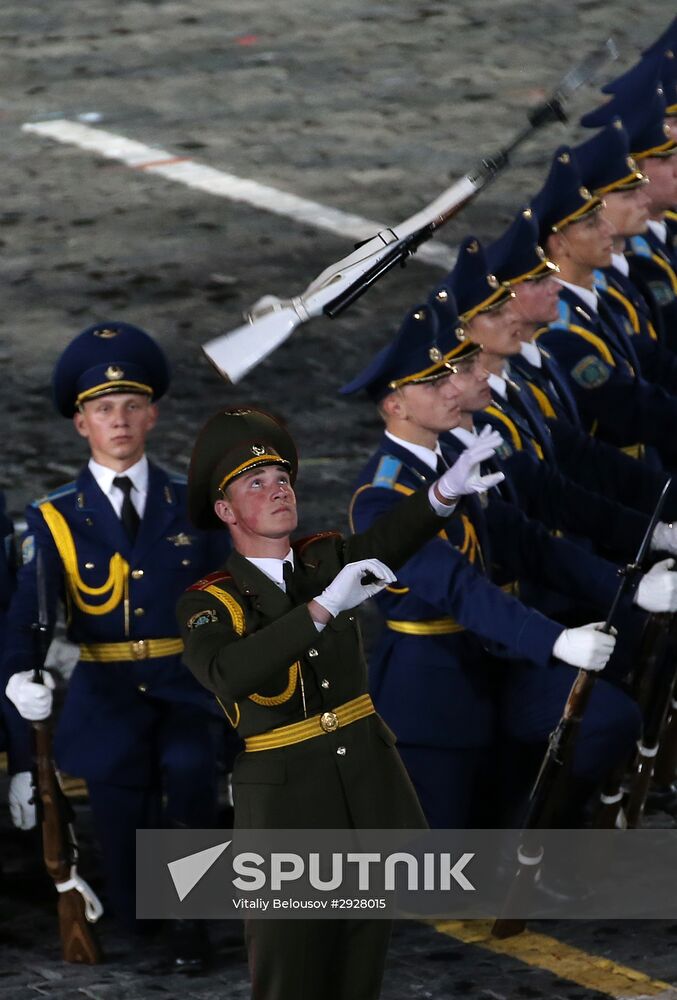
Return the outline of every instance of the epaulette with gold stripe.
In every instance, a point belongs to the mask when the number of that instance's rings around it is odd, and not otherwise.
[[[216,571],[202,578],[188,588],[189,591],[202,591],[215,584],[232,580],[232,575],[226,572],[220,571]]]
[[[335,531],[326,531],[304,537],[294,542],[292,547],[300,556],[309,545],[318,541],[324,540],[332,538],[337,539],[341,539],[340,533]]]

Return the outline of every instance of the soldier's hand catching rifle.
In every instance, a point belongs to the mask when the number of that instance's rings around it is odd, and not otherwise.
[[[395,575],[380,559],[368,558],[346,564],[339,572],[329,586],[311,602],[319,605],[333,617],[355,607],[376,594],[396,579]]]
[[[47,671],[43,672],[43,684],[33,682],[33,670],[16,672],[11,676],[7,684],[5,692],[6,696],[15,706],[20,715],[25,719],[32,722],[42,721],[50,716],[52,709],[52,691],[55,685],[53,678]]]
[[[604,625],[602,621],[575,628],[564,630],[555,642],[553,649],[553,656],[575,667],[586,670],[596,672],[603,670],[611,656],[615,647],[616,639],[615,635],[600,631]]]
[[[634,601],[639,607],[652,613],[674,613],[677,609],[677,572],[672,571],[676,560],[669,558],[657,563],[641,578],[635,594]]]
[[[483,429],[475,442],[464,450],[456,461],[434,484],[434,490],[440,500],[451,503],[463,495],[480,494],[503,481],[504,477],[503,473],[497,473],[482,475],[480,469],[480,463],[492,457],[503,441],[499,432],[491,429],[488,424]]]

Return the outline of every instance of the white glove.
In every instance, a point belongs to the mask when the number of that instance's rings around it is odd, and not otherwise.
[[[659,522],[656,526],[650,544],[651,550],[668,552],[672,555],[677,555],[677,525],[671,523]]]
[[[604,622],[598,622],[571,629],[564,630],[557,639],[553,647],[552,655],[557,658],[575,667],[596,672],[603,670],[612,654],[616,643],[615,634],[609,634],[599,631]]]
[[[369,558],[347,564],[342,568],[328,587],[318,596],[314,600],[329,612],[333,617],[360,604],[380,591],[386,586],[396,580],[395,574],[382,562],[374,558]],[[369,572],[377,579],[373,582],[363,584],[362,579]]]
[[[654,613],[677,612],[677,572],[671,572],[676,562],[671,557],[655,564],[641,579],[634,598],[634,603],[644,610]]]
[[[484,492],[503,481],[504,477],[503,473],[497,473],[484,476],[480,475],[480,463],[492,457],[503,440],[499,432],[491,429],[490,425],[485,425],[477,440],[464,450],[451,468],[445,471],[436,484],[439,494],[447,500],[453,500],[463,495]]]
[[[20,715],[25,719],[32,722],[41,721],[49,717],[52,709],[52,691],[55,685],[54,680],[49,672],[43,670],[43,684],[33,683],[33,670],[28,670],[15,673],[9,678],[5,691],[6,696],[15,706]]]
[[[25,771],[16,774],[11,777],[9,786],[8,801],[12,823],[16,827],[23,830],[30,830],[36,826],[36,813],[31,772]]]

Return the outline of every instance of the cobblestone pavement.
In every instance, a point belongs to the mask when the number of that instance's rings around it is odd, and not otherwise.
[[[0,9],[0,124],[4,184],[0,220],[3,290],[0,336],[5,433],[0,482],[17,517],[26,501],[72,478],[82,459],[80,441],[50,407],[48,380],[56,354],[72,335],[92,321],[115,318],[138,323],[158,336],[172,360],[175,378],[152,449],[160,462],[184,470],[197,427],[218,404],[256,400],[287,416],[303,452],[300,486],[303,533],[333,524],[344,529],[351,481],[378,434],[378,420],[366,403],[342,400],[335,393],[395,328],[404,310],[426,293],[441,272],[416,261],[385,279],[338,321],[313,320],[237,388],[227,388],[199,354],[199,343],[239,324],[242,311],[263,294],[295,295],[324,267],[349,252],[350,240],[196,191],[21,131],[22,123],[92,115],[102,128],[348,212],[394,224],[422,206],[484,155],[498,149],[523,125],[525,109],[544,95],[574,60],[614,32],[625,66],[674,14],[673,3],[581,0],[553,5],[527,0],[496,0],[491,4],[362,0],[269,2],[208,0],[77,0],[47,5],[6,0]],[[38,996],[133,1000],[161,996],[239,1000],[248,996],[247,971],[236,925],[212,926],[218,958],[209,976],[186,980],[163,974],[161,941],[135,948],[104,924],[107,963],[97,968],[69,967],[60,962],[48,886],[28,848],[32,840],[12,830],[3,806],[0,827],[5,875],[0,903],[0,999],[15,1000]],[[424,927],[402,923],[396,929],[384,998],[596,997],[602,994],[507,956],[498,956]],[[629,924],[545,924],[544,933],[670,983],[676,980],[675,923]],[[557,126],[517,154],[513,167],[441,235],[451,247],[470,231],[492,238],[540,183],[553,147],[578,136],[574,126]],[[86,835],[87,810],[81,809],[87,866],[96,873],[96,851]],[[576,98],[573,120],[596,100],[589,90]]]

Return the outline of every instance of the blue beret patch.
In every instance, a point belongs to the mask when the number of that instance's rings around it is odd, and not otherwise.
[[[648,282],[649,288],[659,307],[663,307],[669,304],[675,299],[675,295],[670,284],[666,282],[656,281]]]
[[[213,609],[206,609],[192,615],[187,622],[187,628],[192,630],[202,626],[219,621],[217,614]]]
[[[21,547],[21,557],[22,565],[26,565],[32,562],[35,557],[35,541],[33,535],[28,535],[22,540]]]
[[[594,356],[586,356],[578,362],[571,372],[572,377],[576,383],[585,389],[594,389],[599,387],[605,383],[608,379],[610,374],[610,369],[608,365],[598,357]]]

